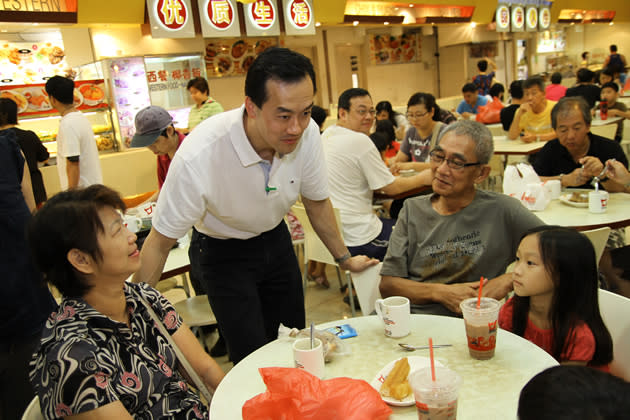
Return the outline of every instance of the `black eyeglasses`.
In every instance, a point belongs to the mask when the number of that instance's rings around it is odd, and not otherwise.
[[[481,165],[481,162],[471,163],[466,163],[456,159],[452,159],[446,158],[445,154],[444,154],[436,150],[432,150],[429,154],[431,162],[439,165],[443,162],[446,161],[449,168],[456,170],[461,170],[465,168],[474,166]]]

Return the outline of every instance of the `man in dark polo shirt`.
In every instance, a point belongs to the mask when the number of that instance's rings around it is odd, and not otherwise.
[[[571,187],[592,188],[590,183],[593,177],[601,173],[607,160],[615,159],[627,167],[628,163],[626,156],[618,143],[600,136],[589,133],[591,120],[590,107],[582,97],[564,97],[554,107],[551,114],[552,125],[557,134],[557,138],[548,142],[537,155],[533,167],[542,180],[559,179],[563,187]],[[604,178],[599,184],[610,192],[623,191],[623,185],[609,179]]]

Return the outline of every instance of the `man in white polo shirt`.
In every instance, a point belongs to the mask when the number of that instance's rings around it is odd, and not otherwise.
[[[271,48],[259,55],[248,71],[245,83],[245,103],[243,107],[222,113],[201,123],[178,150],[169,169],[169,173],[160,195],[152,229],[144,244],[141,255],[142,266],[134,280],[156,284],[171,246],[194,225],[194,232],[190,251],[191,269],[203,283],[232,360],[235,364],[258,348],[277,337],[278,324],[303,329],[305,321],[301,276],[288,230],[283,218],[300,194],[316,232],[344,270],[360,271],[378,262],[363,256],[351,257],[338,232],[328,194],[326,173],[318,126],[309,118],[315,91],[315,75],[310,59],[284,48]]]
[[[338,101],[338,122],[324,131],[322,138],[328,171],[331,201],[334,207],[339,209],[343,230],[345,243],[352,255],[364,255],[382,260],[386,253],[389,239],[395,220],[389,219],[379,219],[374,213],[372,205],[373,193],[375,189],[391,196],[425,185],[430,185],[432,176],[430,170],[408,177],[394,177],[383,161],[376,147],[368,135],[374,120],[375,111],[372,100],[367,90],[359,88],[351,88],[341,94]]]

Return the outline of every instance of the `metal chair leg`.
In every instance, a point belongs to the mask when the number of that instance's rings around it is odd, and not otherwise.
[[[352,317],[356,317],[355,302],[354,295],[353,291],[351,275],[349,271],[345,271],[345,273],[347,281],[347,287],[350,305],[351,309],[351,313]]]
[[[335,267],[337,274],[338,279],[340,288],[340,291],[343,291],[344,287],[342,281],[341,273],[340,269],[338,265],[335,265]]]

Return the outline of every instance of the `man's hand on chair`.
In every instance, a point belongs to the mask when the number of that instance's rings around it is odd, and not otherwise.
[[[360,272],[372,266],[376,265],[380,262],[378,259],[372,258],[362,255],[358,255],[348,259],[340,264],[340,268],[354,272]]]

